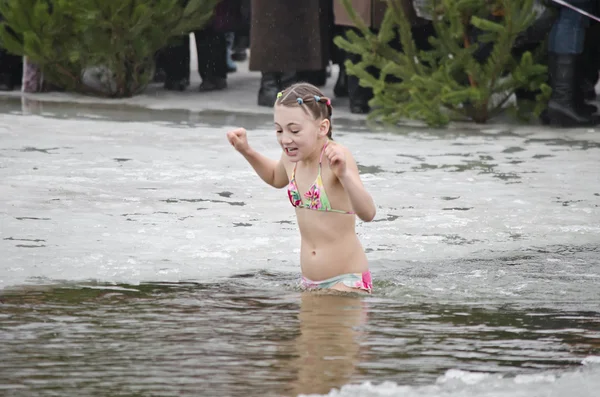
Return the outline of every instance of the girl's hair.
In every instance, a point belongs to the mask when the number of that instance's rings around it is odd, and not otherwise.
[[[313,85],[308,83],[301,82],[292,85],[280,92],[277,96],[276,105],[291,106],[300,106],[306,113],[307,109],[315,119],[325,119],[329,120],[329,129],[326,136],[332,140],[332,126],[331,121],[332,111],[331,100],[325,96],[318,88]]]

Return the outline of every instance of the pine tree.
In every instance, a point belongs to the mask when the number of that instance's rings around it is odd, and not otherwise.
[[[348,33],[347,38],[335,37],[335,44],[349,52],[362,55],[362,60],[355,64],[346,60],[347,73],[358,76],[361,85],[373,88],[374,96],[370,103],[373,109],[369,117],[387,122],[394,123],[406,118],[419,119],[430,125],[438,126],[447,124],[451,120],[468,120],[483,123],[509,107],[507,103],[516,89],[541,91],[537,98],[536,115],[541,112],[551,90],[545,83],[547,75],[546,67],[535,62],[532,54],[528,51],[516,58],[511,51],[516,37],[531,25],[535,18],[532,0],[430,0],[427,9],[430,14],[436,35],[429,39],[432,48],[428,50],[418,49],[413,39],[411,27],[399,0],[388,0],[388,9],[378,33],[373,33],[353,11],[350,0],[341,0],[362,34]],[[483,61],[477,59],[481,46],[491,46],[491,53]],[[472,34],[474,27],[480,32],[475,43]],[[374,67],[379,71],[375,75],[368,71]],[[402,50],[397,50],[400,43]]]
[[[27,55],[31,61],[39,65],[44,73],[44,78],[52,84],[70,90],[114,97],[130,97],[143,89],[152,77],[154,54],[174,37],[186,34],[193,30],[202,28],[210,19],[218,0],[105,0],[0,0],[0,12],[4,19],[0,27],[0,44],[10,52],[19,55]],[[94,90],[83,83],[83,71],[95,69],[109,74],[106,79],[106,87],[101,90]]]

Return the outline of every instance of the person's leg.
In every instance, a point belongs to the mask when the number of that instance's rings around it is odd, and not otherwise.
[[[18,85],[22,75],[22,57],[11,54],[4,49],[0,49],[0,91],[11,91]]]
[[[349,100],[349,104],[351,113],[362,114],[370,113],[370,107],[368,103],[373,96],[373,93],[371,88],[360,86],[359,77],[349,74],[347,76],[347,85]],[[355,64],[361,61],[361,55],[358,54],[348,53],[346,58]],[[367,70],[372,74],[374,70]]]
[[[547,114],[550,124],[564,126],[591,125],[596,121],[578,107],[576,99],[578,80],[578,60],[584,49],[585,34],[588,22],[586,17],[571,9],[563,7],[550,33],[549,40],[549,72],[550,84],[553,91],[548,105]],[[571,0],[573,5],[586,9],[593,5],[593,0]]]
[[[250,0],[241,0],[240,4],[241,24],[236,31],[232,48],[232,60],[238,62],[244,62],[247,58],[247,50],[250,45],[250,27],[251,9]]]
[[[321,58],[323,59],[323,63],[319,69],[303,70],[297,70],[297,80],[307,82],[321,88],[326,85],[327,77],[327,68],[331,60],[332,50],[332,26],[334,18],[333,11],[333,1],[320,1],[319,24],[319,41],[321,49]]]
[[[581,62],[582,70],[581,74],[583,79],[581,86],[582,97],[587,100],[592,100],[596,99],[595,85],[597,84],[599,78],[600,60],[600,49],[598,45],[600,38],[600,23],[593,21],[587,31]]]
[[[190,68],[189,34],[179,37],[172,43],[162,50],[162,55],[166,61],[163,64],[165,79],[164,85],[165,89],[184,91],[189,84]]]
[[[333,91],[335,96],[339,98],[348,96],[348,77],[345,65],[344,63],[346,58],[344,52],[344,58],[341,58],[339,64],[338,62],[339,70],[338,77],[335,84]]]
[[[347,55],[345,51],[334,44],[332,44],[332,60],[333,64],[337,64],[339,67],[339,71],[336,83],[333,90],[336,97],[348,97],[347,75],[346,70],[344,63]],[[346,27],[339,25],[335,25],[332,30],[332,38],[339,36],[343,36]]]
[[[373,93],[371,88],[361,86],[359,83],[359,78],[353,75],[347,74],[347,87],[349,100],[349,104],[351,113],[362,114],[370,113],[370,108],[368,103],[373,96]],[[353,64],[357,64],[362,60],[362,56],[358,54],[346,52],[346,59],[351,61]],[[372,74],[378,72],[373,68],[369,68],[368,72]],[[356,31],[356,29],[348,27],[347,31],[354,29]]]
[[[154,59],[155,67],[154,77],[153,75],[152,81],[156,83],[164,83],[166,78],[165,67],[166,60],[164,56],[163,48],[155,53]]]
[[[247,50],[249,47],[249,36],[245,34],[236,33],[232,49],[232,60],[238,62],[242,62],[247,60]]]
[[[23,57],[19,55],[15,55],[8,52],[4,49],[0,47],[0,91],[12,91],[15,87],[20,85],[21,83],[23,72]],[[14,30],[7,28],[8,33],[14,34]],[[0,13],[0,15],[0,22],[4,19]]]
[[[275,103],[277,94],[288,87],[298,82],[298,76],[296,72],[263,72],[261,74],[261,81],[258,96],[258,106],[272,107]]]
[[[535,21],[523,32],[521,32],[515,40],[511,53],[517,62],[527,51],[535,55],[540,44],[545,42],[557,19],[559,11],[551,7],[547,7],[541,14],[537,16]],[[532,91],[526,88],[520,88],[515,90],[515,95],[520,108],[526,111],[530,110],[536,101],[536,97],[541,93],[541,90]],[[536,62],[547,64],[547,53],[544,51],[541,59],[536,57]],[[542,117],[543,123],[547,123],[545,111]],[[527,101],[531,105],[524,105]]]
[[[209,27],[208,28],[194,32],[196,41],[196,45],[198,56],[198,70],[202,80],[199,90],[205,91],[221,90],[227,88],[227,46],[225,33],[216,31]]]
[[[235,33],[233,32],[228,32],[224,34],[226,35],[225,36],[227,48],[226,56],[227,56],[226,60],[227,64],[227,71],[228,73],[232,73],[237,71],[237,66],[235,62],[233,61],[232,57],[233,49],[232,51],[234,41],[235,39]]]
[[[277,94],[280,90],[280,83],[281,73],[277,72],[267,72],[263,71],[261,74],[261,79],[259,91],[258,96],[258,105],[266,107],[272,107],[275,102]]]

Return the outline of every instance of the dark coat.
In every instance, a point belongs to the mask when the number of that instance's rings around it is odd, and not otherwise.
[[[295,2],[287,0],[251,0],[250,60],[249,65],[250,70],[266,72],[287,72],[317,70],[324,69],[329,61],[330,37],[329,26],[331,25],[328,0],[306,0]]]
[[[218,32],[230,32],[247,31],[249,28],[247,19],[243,12],[243,0],[221,0],[216,6],[214,12],[212,22],[212,28]]]

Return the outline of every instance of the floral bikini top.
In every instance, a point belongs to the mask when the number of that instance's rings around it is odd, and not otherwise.
[[[287,188],[290,201],[294,207],[330,212],[349,214],[355,215],[354,212],[345,211],[332,209],[327,195],[325,191],[321,175],[321,165],[323,154],[327,144],[325,144],[321,153],[319,161],[318,175],[315,181],[304,195],[301,195],[297,186],[295,178],[296,164],[292,173],[290,181]]]

